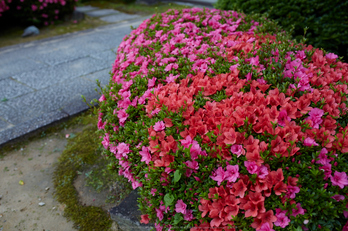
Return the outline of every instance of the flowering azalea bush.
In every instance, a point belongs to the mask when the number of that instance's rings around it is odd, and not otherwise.
[[[33,23],[37,25],[46,25],[53,24],[55,21],[63,19],[64,15],[71,14],[78,0],[0,0],[0,20],[8,23],[13,21],[17,21],[24,24]]]
[[[336,55],[301,44],[295,44],[283,33],[278,33],[271,22],[261,18],[257,22],[251,17],[234,12],[193,8],[180,11],[172,10],[146,20],[119,45],[109,85],[101,91],[98,126],[106,156],[110,159],[110,166],[130,181],[134,189],[139,187],[139,206],[143,214],[141,223],[155,222],[156,230],[256,230],[260,231],[281,230],[348,230],[348,203],[347,154],[348,150],[347,99],[348,64],[341,62]]]

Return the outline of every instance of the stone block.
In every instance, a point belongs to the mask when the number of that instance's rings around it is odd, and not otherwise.
[[[135,15],[127,14],[119,13],[121,14],[115,14],[107,16],[106,16],[99,18],[104,21],[112,23],[119,22],[131,19],[137,18],[141,17],[139,15]]]
[[[76,7],[75,10],[81,12],[86,12],[96,10],[100,9],[97,7],[93,7],[89,5],[88,6]]]
[[[29,93],[34,91],[35,90],[29,87],[10,78],[5,78],[7,79],[0,80],[0,100],[4,99],[5,98],[10,100],[10,99]]]
[[[111,9],[101,9],[99,10],[90,11],[86,12],[87,15],[93,17],[100,17],[109,15],[113,14],[117,14],[121,12]]]
[[[66,63],[59,64],[50,68],[44,68],[28,72],[13,76],[14,79],[27,85],[35,89],[41,89],[56,85],[58,83],[81,76],[101,70],[107,68],[109,64],[101,60],[89,57],[85,57],[77,60]]]

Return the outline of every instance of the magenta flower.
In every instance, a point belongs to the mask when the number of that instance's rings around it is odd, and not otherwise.
[[[201,154],[202,151],[200,146],[198,142],[194,140],[193,139],[192,144],[190,151],[191,157],[193,160],[197,159],[199,154]]]
[[[315,140],[309,137],[307,137],[304,141],[304,146],[310,146],[308,147],[313,146],[319,146],[319,144],[315,142]]]
[[[186,210],[187,206],[183,201],[181,198],[180,200],[178,200],[175,206],[175,210],[177,213],[181,213],[185,215],[186,214]]]
[[[154,130],[158,132],[159,131],[161,131],[165,129],[165,125],[163,121],[158,121],[160,122],[156,122],[153,128],[154,128]]]
[[[106,101],[106,99],[103,93],[99,99],[99,102]]]
[[[131,183],[133,184],[132,185],[133,189],[135,189],[139,187],[142,187],[143,185],[141,182],[135,181]]]
[[[190,148],[189,147],[192,143],[192,138],[188,135],[186,138],[186,139],[180,141],[182,145],[186,148]]]
[[[163,211],[157,208],[155,209],[156,211],[157,216],[161,222],[162,218],[163,220]]]
[[[151,154],[149,153],[149,149],[147,147],[143,146],[142,149],[142,151],[139,151],[139,153],[142,157],[141,161],[147,163],[145,164],[149,164],[149,163],[151,160]]]
[[[110,140],[109,139],[109,134],[107,133],[105,133],[105,135],[103,139],[102,144],[106,150],[107,148],[108,150]]]
[[[151,193],[154,197],[155,195],[155,194],[157,191],[156,187],[155,189],[154,187],[152,190],[151,188]]]
[[[250,174],[254,174],[258,172],[259,168],[255,162],[253,161],[245,161],[244,164]]]
[[[348,185],[347,174],[345,172],[341,172],[335,171],[334,176],[330,176],[331,181],[333,186],[339,186],[342,190],[344,187],[344,186]]]
[[[249,72],[246,76],[246,80],[249,81],[251,80],[252,76],[253,75]]]
[[[319,160],[315,162],[318,164],[320,164],[325,165],[330,163],[332,161],[330,160],[329,160],[326,154],[328,153],[327,149],[325,148],[323,148],[320,153],[318,157],[319,159]]]
[[[335,195],[331,197],[331,198],[336,200],[338,202],[345,199],[346,198],[342,195]]]
[[[289,121],[290,123],[291,119],[292,118],[288,117],[287,111],[284,109],[279,113],[278,118],[278,124],[282,126],[285,126],[286,122],[285,124],[285,121]]]
[[[313,128],[319,129],[319,125],[324,121],[320,118],[324,115],[324,111],[321,109],[317,108],[313,108],[309,113],[310,116],[306,119],[306,120],[310,119],[313,123]]]
[[[130,153],[129,146],[130,145],[123,142],[121,143],[119,143],[117,147],[118,154],[124,156],[122,157],[127,157],[127,154]]]
[[[262,179],[263,179],[269,174],[268,170],[266,166],[262,165],[263,166],[259,167],[259,169],[257,173],[259,178]]]
[[[184,220],[190,221],[194,219],[192,212],[192,210],[186,210],[186,214],[184,216]]]
[[[156,83],[157,78],[154,77],[154,78],[148,80],[148,88],[151,88],[155,86],[155,81]]]
[[[293,208],[292,210],[292,214],[291,215],[295,217],[300,214],[301,215],[305,215],[303,214],[307,211],[306,210],[302,208],[300,203],[297,203],[296,206],[297,209]]]
[[[284,228],[289,225],[290,221],[290,220],[284,213],[280,213],[282,214],[276,215],[277,219],[276,223],[275,221],[274,224],[274,225],[278,226],[282,228]]]
[[[338,57],[339,56],[333,53],[329,53],[325,55],[326,58],[331,59],[337,59]]]
[[[129,115],[126,113],[125,109],[121,109],[123,110],[119,110],[117,113],[117,117],[119,118],[120,125],[123,126],[124,126],[124,124]]]
[[[271,228],[268,222],[264,223],[263,223],[260,228],[261,229],[256,229],[256,231],[275,231],[275,230]]]
[[[299,192],[300,192],[300,188],[296,186],[294,186],[288,185],[287,188],[286,197],[289,198],[293,199],[297,196],[295,194]]]
[[[331,164],[326,164],[326,165],[319,167],[319,171],[320,170],[324,171],[324,180],[326,180],[331,177],[332,170],[331,169]]]
[[[245,150],[244,150],[242,145],[237,145],[235,144],[231,146],[231,152],[236,155],[238,156],[236,157],[240,157],[240,155],[245,154]]]
[[[185,163],[187,167],[192,168],[190,169],[198,170],[199,168],[198,162],[196,161],[186,161]]]
[[[229,181],[227,182],[236,182],[237,178],[238,180],[239,174],[239,166],[237,165],[229,165],[227,166],[226,167],[225,175],[224,179],[227,180]]]
[[[214,175],[209,177],[212,179],[213,179],[213,180],[218,182],[218,186],[220,186],[221,182],[225,179],[225,173],[223,169],[221,168],[223,167],[219,167],[218,170],[217,168],[213,174]]]

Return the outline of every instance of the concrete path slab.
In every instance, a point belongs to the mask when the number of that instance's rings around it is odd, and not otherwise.
[[[111,22],[109,23],[116,22],[132,19],[140,17],[139,15],[134,15],[119,13],[121,14],[115,14],[99,18],[102,20],[106,22]]]
[[[98,10],[90,11],[86,12],[86,15],[93,17],[100,17],[108,15],[121,13],[121,12],[111,9],[102,9]]]
[[[83,12],[84,13],[90,11],[96,10],[100,9],[97,7],[93,7],[89,5],[87,6],[76,7],[75,10],[79,12]]]

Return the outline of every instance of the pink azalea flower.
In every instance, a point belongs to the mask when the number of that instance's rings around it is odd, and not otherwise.
[[[337,59],[338,57],[339,56],[333,53],[329,53],[325,55],[326,58],[331,59]]]
[[[154,188],[150,190],[152,191],[151,192],[152,196],[155,196],[155,194],[157,191],[158,190]]]
[[[142,187],[143,185],[141,182],[135,181],[131,183],[133,184],[132,185],[133,189],[135,189],[139,187]]]
[[[188,135],[186,138],[186,139],[180,141],[182,145],[186,148],[190,148],[189,147],[192,143],[192,138]]]
[[[306,210],[302,208],[300,203],[297,203],[296,206],[297,209],[293,208],[295,209],[292,209],[292,213],[291,215],[295,217],[300,214],[301,215],[305,215],[303,214],[307,211]]]
[[[339,186],[342,190],[347,184],[348,186],[348,182],[347,175],[345,172],[341,172],[335,171],[334,176],[330,176],[331,181],[333,186]]]
[[[103,139],[102,144],[106,150],[107,148],[108,150],[110,140],[109,139],[109,134],[107,133],[105,133],[105,135]]]
[[[186,210],[187,206],[183,201],[181,198],[180,200],[178,200],[175,206],[175,210],[177,213],[181,213],[185,215],[186,214]]]
[[[289,225],[290,221],[290,220],[285,214],[281,213],[282,214],[276,215],[277,219],[276,223],[275,221],[274,224],[274,225],[278,226],[282,228],[284,228]]]
[[[187,166],[188,167],[192,169],[197,170],[199,169],[199,166],[197,161],[186,161],[185,163]]]
[[[236,182],[237,178],[238,180],[239,174],[239,166],[237,165],[227,165],[226,168],[225,176],[224,179],[227,180],[229,181],[227,182]]]
[[[155,225],[156,231],[162,231],[163,229],[163,227],[159,224],[155,223]]]
[[[315,142],[315,140],[309,137],[307,137],[304,141],[304,146],[310,146],[308,147],[313,146],[319,146],[319,144]]]
[[[263,166],[259,167],[259,169],[257,173],[259,178],[262,179],[263,179],[269,174],[268,170],[266,166],[262,165]]]
[[[343,211],[343,214],[345,218],[348,218],[348,211]]]
[[[292,118],[288,117],[287,111],[284,109],[279,113],[278,120],[278,124],[282,126],[285,126],[286,125],[285,121],[289,121],[290,123],[291,119]]]
[[[319,167],[319,171],[320,170],[324,171],[324,180],[326,180],[331,177],[331,172],[332,174],[331,168],[331,164],[326,164],[326,165]]]
[[[151,154],[149,153],[149,149],[147,147],[143,146],[142,149],[142,151],[139,151],[139,153],[142,157],[141,161],[147,163],[145,164],[149,164],[149,163],[151,160]]]
[[[258,172],[259,168],[255,162],[253,161],[244,161],[244,164],[250,174],[254,174]]]
[[[323,148],[320,153],[318,157],[319,159],[319,160],[315,162],[318,164],[320,164],[325,165],[330,163],[332,161],[330,160],[329,160],[326,154],[328,153],[327,149],[325,148]]]
[[[231,152],[236,155],[238,156],[236,157],[240,157],[240,155],[245,154],[245,150],[244,150],[242,145],[237,145],[235,144],[231,146]]]
[[[103,93],[99,99],[99,102],[106,101],[106,99]]]
[[[163,211],[157,208],[155,209],[156,211],[157,216],[161,222],[162,218],[163,220]]]
[[[209,177],[212,179],[213,179],[213,180],[218,182],[218,186],[220,186],[221,182],[223,181],[225,177],[225,173],[223,169],[221,168],[223,167],[219,167],[218,170],[217,168],[213,174],[214,175]]]
[[[288,185],[287,188],[286,197],[289,198],[293,199],[297,196],[295,194],[299,192],[300,190],[300,188],[296,186],[294,186]]]
[[[310,119],[313,123],[313,128],[319,129],[319,125],[324,121],[320,118],[324,115],[324,111],[321,109],[317,108],[313,108],[309,113],[310,116],[306,119],[306,120]]]
[[[330,198],[332,198],[336,200],[338,202],[345,199],[346,198],[342,195],[335,195]]]
[[[186,214],[184,216],[184,220],[190,221],[194,219],[192,212],[192,210],[186,210]]]
[[[246,80],[249,81],[250,81],[252,77],[252,73],[249,72],[246,76]]]
[[[119,143],[117,147],[118,154],[122,155],[123,157],[127,157],[127,154],[130,153],[129,146],[130,145],[123,142],[121,143]]]
[[[161,131],[165,129],[165,125],[163,121],[158,121],[160,122],[156,122],[153,128],[154,128],[154,130],[158,132],[159,131]]]
[[[38,7],[36,5],[32,5],[32,7],[31,5],[32,11],[36,11]]]
[[[151,112],[151,115],[153,115],[157,114],[162,110],[159,108],[157,108]]]
[[[154,78],[148,80],[148,88],[151,88],[155,86],[155,81],[156,83],[157,78],[154,77]]]
[[[275,230],[271,228],[268,222],[264,223],[263,223],[260,228],[261,229],[256,229],[256,231],[275,231]]]
[[[202,151],[200,146],[198,142],[194,140],[193,139],[192,144],[190,151],[191,157],[193,160],[197,159],[199,154],[201,154]]]
[[[127,119],[129,115],[126,113],[125,109],[120,109],[122,110],[117,111],[117,116],[119,120],[121,126],[124,126],[124,124]]]

